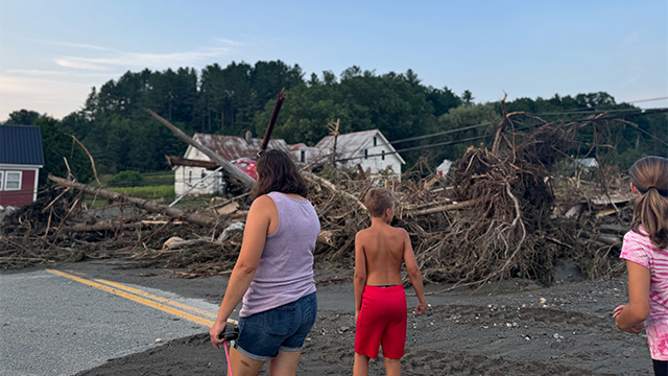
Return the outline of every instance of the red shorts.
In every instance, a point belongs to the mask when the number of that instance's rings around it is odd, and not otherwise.
[[[383,356],[392,359],[399,359],[403,356],[406,338],[407,318],[407,304],[403,284],[389,287],[365,286],[362,298],[362,305],[357,324],[355,340],[355,353],[368,356],[374,359],[378,358],[379,347],[382,343]]]

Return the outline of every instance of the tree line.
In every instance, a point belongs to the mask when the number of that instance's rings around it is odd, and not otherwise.
[[[25,109],[11,113],[5,124],[33,124],[42,127],[48,171],[64,176],[67,170],[61,157],[66,156],[79,180],[89,179],[91,175],[87,157],[67,134],[73,134],[86,145],[103,173],[114,173],[125,170],[154,171],[168,168],[163,155],[182,155],[187,146],[143,110],[150,108],[189,134],[199,132],[242,136],[249,129],[256,135],[263,135],[274,107],[276,94],[285,86],[288,94],[277,122],[273,137],[285,139],[289,143],[305,143],[312,146],[329,133],[327,124],[339,118],[341,133],[378,128],[391,141],[436,133],[471,125],[499,121],[503,110],[501,103],[475,103],[473,95],[468,89],[459,96],[447,87],[437,88],[424,84],[413,70],[380,74],[353,65],[339,75],[328,71],[306,77],[299,65],[290,66],[278,60],[251,64],[233,62],[224,68],[217,64],[209,65],[199,72],[192,68],[180,68],[176,70],[128,72],[91,91],[82,108],[59,120]],[[620,124],[605,130],[607,138],[616,144],[604,151],[610,160],[624,164],[638,156],[649,154],[666,155],[667,119],[664,113],[631,119],[645,132]],[[617,104],[611,95],[601,92],[543,99],[521,98],[504,103],[506,112],[523,111],[539,114],[546,121],[582,118],[590,110],[613,110],[634,109],[630,104]],[[402,149],[476,138],[473,142],[415,151],[402,154],[410,166],[421,156],[428,156],[430,163],[437,164],[444,158],[457,159],[469,145],[488,142],[486,136],[493,135],[493,125],[466,131],[397,144],[395,148]],[[579,136],[584,143],[594,130],[584,128]]]

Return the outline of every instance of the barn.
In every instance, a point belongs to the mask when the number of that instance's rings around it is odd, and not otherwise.
[[[243,159],[255,159],[263,140],[248,136],[245,138],[234,136],[195,133],[193,140],[207,147],[226,160],[231,162],[238,161],[237,166],[244,170],[244,164]],[[181,165],[174,168],[175,172],[175,195],[187,194],[192,195],[204,195],[225,192],[225,181],[223,177],[224,171],[215,172],[203,167],[197,167]],[[183,157],[187,160],[204,161],[210,162],[210,158],[197,149],[189,145]],[[267,149],[275,149],[283,151],[294,159],[294,155],[288,144],[283,139],[270,139]]]
[[[401,166],[406,163],[386,138],[378,129],[370,130],[338,135],[336,141],[336,160],[341,164],[348,167],[353,167],[359,164],[363,170],[369,170],[373,177],[382,171],[387,171],[399,179],[401,174]],[[325,136],[316,146],[316,148],[326,152],[323,154],[329,154],[331,150],[334,150],[334,136]]]
[[[39,169],[43,167],[44,161],[40,128],[32,126],[24,126],[2,125],[0,129],[0,206],[6,207],[10,206],[19,207],[36,201],[39,176]]]

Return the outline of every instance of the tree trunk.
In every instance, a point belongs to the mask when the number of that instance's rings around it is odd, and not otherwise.
[[[114,201],[118,201],[132,204],[149,212],[164,214],[171,217],[180,219],[203,226],[210,226],[217,222],[216,218],[196,213],[187,213],[179,209],[169,207],[147,200],[121,194],[107,190],[103,188],[98,188],[94,187],[74,181],[68,180],[48,174],[48,178],[61,186],[73,188],[80,191],[108,199]]]

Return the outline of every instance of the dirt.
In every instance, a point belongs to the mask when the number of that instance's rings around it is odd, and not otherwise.
[[[405,355],[402,360],[403,375],[651,375],[651,362],[645,336],[623,333],[615,327],[611,314],[615,306],[627,302],[626,281],[623,277],[596,281],[583,281],[542,288],[530,281],[518,279],[488,284],[478,291],[467,288],[426,296],[432,308],[426,315],[417,316],[409,309],[408,331]],[[351,271],[320,265],[316,274],[318,285],[319,316],[303,351],[298,370],[298,375],[343,375],[352,373],[355,328],[353,317],[354,302]],[[220,375],[226,372],[225,354],[211,346],[206,332],[195,336],[174,340],[154,349],[109,361],[103,365],[77,375]],[[174,278],[162,269],[134,269],[131,264],[76,263],[67,265],[73,270],[123,282],[155,287],[219,304],[227,281],[224,276],[191,280]],[[370,364],[370,374],[384,374],[382,357]],[[429,292],[439,291],[450,286],[433,284],[426,287]],[[413,305],[416,298],[409,296],[409,305]],[[269,375],[265,366],[260,375]]]

